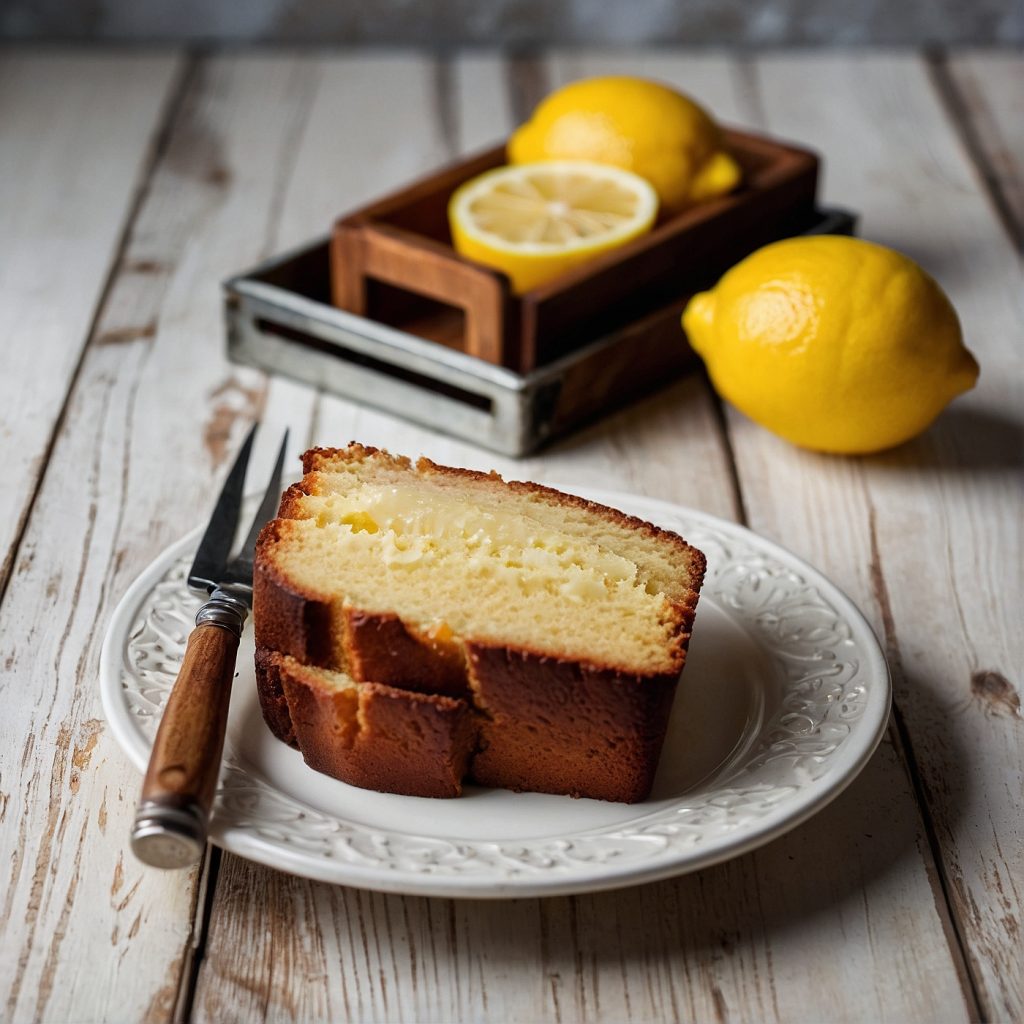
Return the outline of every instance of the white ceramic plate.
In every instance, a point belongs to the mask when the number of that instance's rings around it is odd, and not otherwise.
[[[389,892],[483,898],[560,894],[614,888],[690,871],[743,853],[798,825],[836,796],[864,766],[885,731],[891,688],[885,659],[869,626],[854,605],[818,572],[785,550],[741,527],[692,510],[637,496],[589,491],[586,496],[676,531],[705,552],[709,563],[689,653],[652,797],[642,804],[626,805],[469,787],[461,799],[439,801],[358,790],[307,769],[300,754],[274,739],[262,720],[253,680],[251,620],[240,649],[220,783],[211,831],[213,842],[243,857],[309,878]],[[163,705],[175,677],[198,604],[183,582],[200,534],[199,529],[164,551],[130,588],[114,614],[102,652],[101,681],[104,710],[118,740],[139,769],[144,770]]]

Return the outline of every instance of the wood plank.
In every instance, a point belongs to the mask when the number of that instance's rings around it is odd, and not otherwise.
[[[169,1019],[180,992],[188,988],[197,877],[143,869],[127,852],[127,835],[141,780],[104,726],[96,682],[100,643],[112,609],[133,578],[166,544],[203,519],[224,467],[265,400],[262,375],[229,366],[225,361],[218,280],[268,254],[278,243],[281,199],[294,163],[294,125],[301,122],[316,67],[286,56],[262,55],[201,62],[175,118],[76,382],[4,600],[5,648],[0,677],[5,709],[0,719],[0,818],[0,862],[6,865],[0,891],[4,1016],[12,1020]],[[264,464],[275,444],[264,436],[259,443]],[[63,78],[53,87],[73,91],[76,82]],[[309,425],[303,422],[295,446],[302,447]]]
[[[198,1018],[214,1021],[228,1012],[257,1019],[650,1021],[670,1019],[849,1020],[962,1020],[970,1016],[943,930],[943,906],[929,880],[930,853],[900,756],[887,741],[858,782],[815,820],[758,853],[696,875],[623,892],[568,899],[483,903],[381,896],[287,878],[225,856],[195,1001]],[[318,443],[337,443],[350,437],[458,464],[496,468],[510,475],[648,493],[735,517],[738,511],[715,408],[701,377],[694,377],[648,402],[610,419],[527,461],[505,460],[374,411],[325,397],[314,430]],[[555,60],[537,79],[625,68],[678,79],[727,114],[738,115],[743,81],[729,62],[715,58],[616,60],[606,57]],[[493,138],[493,118],[476,97],[495,98],[500,66],[477,58],[451,76],[461,83],[456,138],[465,147]],[[409,126],[432,123],[429,113],[413,105]]]
[[[922,1019],[962,1017],[968,1011],[957,975],[956,950],[950,950],[943,934],[943,915],[931,899],[930,858],[916,849],[913,855],[895,859],[891,876],[864,883],[861,929],[870,936],[868,961],[862,967],[874,979],[871,992],[864,991],[854,970],[839,973],[834,983],[835,1008],[829,1006],[814,988],[814,979],[829,968],[823,961],[832,955],[836,935],[851,927],[849,912],[837,898],[830,917],[823,908],[797,903],[793,910],[807,915],[796,935],[779,936],[778,949],[771,929],[765,934],[774,970],[787,980],[783,991],[791,1010],[780,1014],[782,1020],[798,1013],[801,1005],[824,1017]],[[746,96],[749,86],[743,63],[687,54],[661,54],[649,51],[636,54],[604,54],[597,58],[568,55],[554,81],[595,74],[642,74],[674,84],[709,106],[723,120],[732,123],[755,123]],[[868,820],[878,804],[891,800],[921,829],[911,788],[895,757],[888,760],[888,771],[876,773],[874,790],[859,789],[841,799],[852,801],[857,794],[863,801],[855,815]],[[914,905],[919,918],[913,928],[919,936],[915,958],[907,959],[898,953],[905,946],[907,921],[888,916],[893,890],[917,893]],[[848,862],[871,858],[877,853],[863,831],[850,830],[845,837]],[[767,877],[786,877],[789,865],[778,858],[777,843],[752,859]],[[741,479],[740,488],[747,515],[755,529],[760,528],[748,509],[752,500]],[[882,991],[889,995],[881,1005],[871,1005]],[[650,465],[646,474],[656,481],[658,468]],[[743,1001],[743,995],[725,992],[731,1001]],[[648,461],[657,447],[651,446],[646,452]],[[717,71],[717,79],[708,75],[709,66]],[[802,142],[801,134],[794,131],[792,138]]]
[[[1019,51],[968,50],[956,52],[937,64],[935,71],[966,143],[993,195],[993,199],[1020,251],[1024,253],[1024,55]]]
[[[871,458],[839,459],[797,451],[730,411],[729,427],[752,525],[818,564],[864,608],[889,648],[900,720],[913,751],[918,788],[925,799],[946,888],[987,1019],[1019,1019],[1024,1013],[1024,974],[1019,931],[1024,854],[1016,833],[1024,806],[1021,787],[1022,735],[1017,695],[1024,656],[1020,626],[1022,544],[1021,523],[1022,387],[1019,342],[1023,332],[1020,267],[930,83],[926,67],[914,56],[784,55],[757,60],[745,73],[745,117],[820,147],[826,155],[826,196],[864,211],[863,235],[907,252],[937,276],[956,305],[983,371],[978,389],[956,402],[927,434],[898,450]]]
[[[0,374],[0,433],[5,449],[5,473],[0,488],[0,594],[6,584],[17,542],[46,461],[47,452],[140,185],[149,165],[165,109],[173,98],[184,64],[173,52],[127,55],[122,51],[6,51],[0,54],[0,221],[3,225],[4,254],[0,264],[0,346],[4,354],[4,372]]]

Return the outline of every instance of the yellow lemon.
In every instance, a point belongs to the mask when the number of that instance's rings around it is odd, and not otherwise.
[[[869,453],[900,444],[924,430],[954,397],[974,386],[980,368],[964,345],[957,314],[939,285],[908,257],[879,245],[850,237],[822,236],[783,240],[760,249],[727,272],[712,290],[695,295],[683,313],[683,325],[719,393],[754,421],[797,445],[834,453]]]
[[[608,250],[616,248],[649,230],[657,216],[658,202],[654,188],[642,178],[617,168],[584,161],[557,161],[531,165],[504,166],[485,173],[462,185],[453,195],[447,208],[453,241],[458,253],[507,273],[515,293],[525,292]]]
[[[656,82],[625,75],[579,80],[552,93],[537,106],[530,119],[512,135],[507,151],[513,164],[555,159],[585,159],[618,166],[642,176],[654,186],[664,209],[673,212],[731,191],[742,177],[738,164],[724,149],[720,129],[706,111],[682,93]]]

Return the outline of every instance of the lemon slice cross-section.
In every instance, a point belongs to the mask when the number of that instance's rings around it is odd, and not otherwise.
[[[619,168],[586,161],[554,161],[501,167],[485,173],[460,186],[449,202],[449,218],[454,244],[460,254],[507,273],[515,292],[522,293],[543,284],[585,261],[628,242],[649,230],[658,215],[658,194],[644,178]]]

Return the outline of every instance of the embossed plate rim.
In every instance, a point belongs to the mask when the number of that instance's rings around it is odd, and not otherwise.
[[[690,535],[698,546],[716,536],[737,543],[742,556],[717,564],[712,551],[706,591],[722,606],[718,590],[724,572],[739,572],[738,588],[747,584],[754,595],[767,577],[794,587],[793,594],[818,598],[811,611],[834,612],[834,625],[848,634],[837,644],[851,647],[857,659],[828,661],[777,648],[775,657],[826,668],[789,685],[800,709],[826,707],[811,733],[785,733],[786,723],[764,722],[760,739],[724,777],[713,780],[704,803],[681,797],[672,806],[623,825],[523,840],[441,840],[372,828],[334,818],[283,793],[228,754],[212,828],[212,840],[227,850],[272,867],[318,880],[387,892],[454,897],[507,898],[598,891],[655,880],[703,868],[748,852],[798,826],[839,795],[867,763],[885,732],[892,692],[887,664],[872,629],[854,603],[817,570],[781,546],[737,524],[659,499],[605,490],[562,488]],[[151,746],[126,701],[126,654],[147,599],[198,540],[198,529],[166,548],[130,586],[112,616],[101,654],[101,696],[114,736],[136,766],[144,770]],[[714,839],[688,841],[685,803],[710,808],[716,793],[724,806]],[[835,721],[836,703],[808,696],[811,676],[821,686],[830,666],[840,678],[849,669],[842,709],[855,704],[849,723]],[[757,771],[771,773],[789,757],[826,765],[818,777],[806,780],[794,764],[793,778],[776,787],[776,803],[770,783],[757,782]],[[762,614],[739,624],[748,630],[754,620],[781,631],[783,643],[793,643],[782,624],[787,608],[770,587]],[[753,783],[746,791],[748,818],[729,822],[731,783],[749,769]],[[798,734],[810,737],[812,754],[791,752]],[[292,824],[268,815],[267,802],[292,814]],[[781,738],[769,744],[767,732],[772,724],[782,731]],[[762,565],[762,576],[750,575],[751,562]],[[778,801],[778,793],[788,790],[796,794]],[[300,820],[309,833],[304,837],[295,822]],[[827,740],[844,729],[841,739]]]

